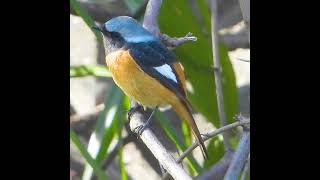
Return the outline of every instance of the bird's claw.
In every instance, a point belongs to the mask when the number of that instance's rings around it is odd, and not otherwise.
[[[127,114],[129,122],[130,122],[131,117],[135,111],[137,111],[143,108],[140,106],[136,106],[131,108],[130,108]]]
[[[145,130],[146,126],[147,125],[141,125],[137,126],[135,129],[134,127],[134,132],[138,135],[137,138],[139,138],[144,130]]]

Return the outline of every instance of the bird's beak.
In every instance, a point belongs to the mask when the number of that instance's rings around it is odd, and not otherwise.
[[[102,32],[102,31],[101,27],[95,25],[91,27],[91,28],[100,32]]]

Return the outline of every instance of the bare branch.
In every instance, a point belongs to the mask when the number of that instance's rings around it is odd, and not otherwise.
[[[160,33],[160,29],[159,28],[157,19],[159,14],[160,9],[162,2],[162,0],[149,0],[148,4],[147,5],[144,17],[143,26],[146,29],[158,37],[159,37]]]
[[[206,141],[211,138],[219,134],[227,131],[231,129],[235,128],[239,126],[243,126],[249,124],[250,124],[250,120],[246,119],[242,119],[244,120],[238,121],[236,122],[225,126],[215,130],[209,132],[203,135],[203,141]],[[177,161],[179,163],[192,151],[199,145],[197,142],[194,142],[188,149],[183,152]]]
[[[212,46],[214,70],[215,83],[216,87],[216,91],[219,114],[219,118],[221,123],[221,127],[227,125],[226,117],[224,107],[224,103],[222,87],[222,82],[221,69],[219,56],[218,43],[219,42],[218,37],[218,31],[217,14],[218,16],[217,7],[217,0],[211,0],[211,20],[212,40]],[[223,135],[224,145],[225,151],[229,151],[231,150],[230,139],[230,133],[228,132],[224,132]]]
[[[197,180],[219,180],[223,179],[224,176],[229,166],[231,161],[232,161],[232,156],[233,158],[234,153],[233,151],[230,151],[226,152],[222,159],[218,162],[212,167],[207,171],[197,178]]]
[[[173,49],[177,47],[186,42],[191,41],[197,41],[197,37],[191,35],[194,35],[190,32],[184,37],[179,37],[181,38],[175,37],[173,37],[173,38],[165,34],[160,34],[160,38],[163,43],[170,49]]]
[[[193,37],[191,32],[190,32],[184,37],[173,37],[173,38],[165,34],[161,34],[158,24],[157,17],[158,19],[159,12],[162,2],[162,0],[149,0],[149,2],[146,9],[144,18],[143,27],[145,28],[153,34],[157,36],[169,49],[173,49],[188,41],[197,41],[197,39],[194,35]]]
[[[250,131],[245,130],[240,141],[234,156],[224,179],[227,180],[233,180],[238,178],[247,160],[250,150]]]
[[[150,150],[155,157],[160,163],[163,167],[174,179],[179,180],[191,180],[191,178],[182,168],[175,160],[172,156],[165,148],[158,139],[156,135],[148,128],[144,130],[140,136],[141,139],[144,143]],[[133,131],[139,126],[143,125],[146,120],[141,109],[137,109],[131,114],[130,119],[130,125],[131,131]]]
[[[250,124],[250,120],[248,119],[238,119],[240,120],[236,122],[220,128],[209,132],[203,135],[203,141],[206,141],[212,138],[221,133],[235,128],[239,126],[244,126]],[[181,163],[184,158],[190,153],[198,146],[199,146],[198,142],[194,142],[187,150],[185,150],[177,160],[177,163]],[[226,154],[228,154],[229,152],[229,155],[224,155],[229,157],[230,153],[230,152],[234,152],[232,151],[227,151]],[[217,165],[217,168],[214,170],[217,171],[218,167],[223,165]],[[163,177],[167,177],[167,173],[163,175]],[[224,171],[225,172],[227,169]],[[223,175],[225,174],[224,172]],[[225,167],[224,165],[223,167]],[[229,163],[229,160],[228,161]]]

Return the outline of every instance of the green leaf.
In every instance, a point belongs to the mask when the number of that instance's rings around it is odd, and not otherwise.
[[[210,20],[210,16],[209,11],[205,10],[201,12],[205,18],[205,26],[199,26],[199,22],[192,13],[192,10],[187,1],[181,0],[170,1],[164,0],[161,9],[159,20],[160,28],[162,32],[171,36],[172,37],[180,37],[184,36],[189,32],[191,32],[199,39],[195,42],[188,42],[179,47],[175,51],[176,55],[183,65],[185,69],[187,81],[191,82],[187,84],[188,94],[188,98],[196,110],[204,115],[209,121],[213,123],[215,127],[220,127],[220,123],[218,113],[217,102],[214,79],[214,74],[212,69],[213,65],[212,54],[211,37],[204,33],[203,29],[205,27],[207,32],[211,32],[209,23],[208,27],[208,20]],[[235,78],[234,73],[228,55],[227,49],[222,46],[219,49],[222,69],[223,83],[223,89],[225,102],[226,115],[229,123],[233,121],[232,117],[234,116],[237,111],[237,98]],[[204,4],[200,7],[204,10]]]
[[[156,118],[160,125],[168,136],[176,145],[179,151],[184,151],[187,149],[187,145],[180,139],[177,133],[177,132],[167,118],[161,113],[157,111],[155,114]],[[188,165],[189,165],[193,173],[199,174],[202,172],[202,168],[192,156],[191,153],[190,155],[186,157]]]
[[[205,169],[209,169],[211,166],[215,164],[223,157],[224,153],[224,144],[222,138],[219,138],[219,136],[216,136],[211,139],[209,144],[207,148],[208,154],[210,154],[210,158],[204,162],[204,167]]]
[[[238,97],[237,90],[235,73],[234,72],[233,67],[230,60],[228,55],[227,48],[223,43],[220,43],[219,48],[221,67],[222,65],[222,76],[223,74],[222,81],[222,85],[224,97],[226,117],[228,123],[233,123],[234,121],[234,116],[237,114],[238,110]]]
[[[122,180],[127,180],[128,178],[126,173],[125,166],[123,160],[123,145],[122,130],[125,124],[126,119],[123,112],[120,115],[119,121],[120,120],[117,127],[119,142],[119,148],[118,152],[119,166],[121,177]],[[123,99],[122,106],[123,104],[122,109],[121,111],[123,111],[129,108],[130,108],[130,104],[129,99],[126,95]]]
[[[88,164],[92,167],[99,180],[106,180],[107,178],[106,174],[104,172],[99,165],[100,164],[96,162],[87,151],[80,141],[75,132],[71,129],[70,130],[70,138],[73,143],[78,149],[80,153],[85,159]]]
[[[123,160],[123,144],[121,141],[120,144],[121,142],[118,153],[119,159],[119,164],[120,168],[118,169],[120,169],[121,179],[123,180],[127,180],[128,178],[125,170],[125,166]]]
[[[88,76],[105,77],[112,77],[111,73],[109,72],[105,66],[99,65],[82,65],[78,66],[71,66],[70,69],[70,77],[81,77]]]
[[[122,105],[123,97],[123,93],[114,83],[108,96],[105,100],[105,109],[101,113],[98,118],[95,131],[91,135],[88,146],[88,151],[91,155],[99,163],[106,157],[107,151],[111,142],[113,138],[117,135],[118,131],[117,132],[118,123],[122,117],[123,110]],[[90,179],[92,175],[92,170],[90,166],[86,165],[84,170],[83,179]]]
[[[94,26],[95,26],[94,20],[92,19],[88,13],[80,4],[77,0],[70,0],[70,4],[73,9],[84,21],[95,35],[99,43],[102,43],[102,37],[101,33],[96,31],[91,28]]]

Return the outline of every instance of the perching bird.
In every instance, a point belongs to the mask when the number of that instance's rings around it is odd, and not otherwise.
[[[106,55],[106,63],[116,84],[120,87],[127,96],[133,99],[143,106],[154,109],[171,106],[174,109],[181,119],[185,120],[191,128],[193,133],[200,145],[203,156],[207,158],[207,151],[191,112],[191,106],[186,97],[186,92],[185,77],[182,65],[177,60],[173,53],[166,48],[158,38],[145,29],[133,18],[126,16],[119,16],[108,21],[101,27],[94,28],[102,32],[103,36]],[[150,117],[142,129],[141,133],[151,119]]]

